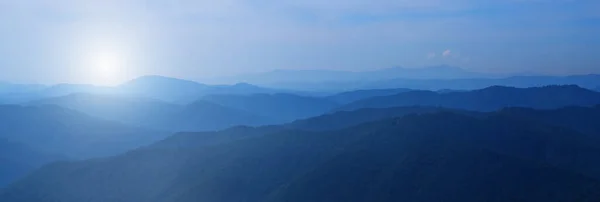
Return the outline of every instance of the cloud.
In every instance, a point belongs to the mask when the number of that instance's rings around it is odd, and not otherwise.
[[[444,51],[443,50],[442,55],[444,57],[448,57],[452,56],[452,51],[448,49]]]
[[[448,49],[447,49],[441,53],[442,57],[447,58],[453,58],[458,59],[456,58],[461,58],[461,53],[459,52]]]

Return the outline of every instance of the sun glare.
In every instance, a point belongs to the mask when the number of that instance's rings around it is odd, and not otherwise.
[[[96,84],[105,85],[112,85],[118,83],[122,76],[123,60],[117,52],[107,51],[92,53],[89,63],[90,63],[89,70],[89,77],[90,81]]]
[[[132,52],[134,54],[135,40],[127,34],[127,30],[110,24],[92,24],[86,25],[79,31],[75,33],[73,48],[74,52],[73,57],[75,71],[73,75],[75,79],[83,83],[98,85],[109,86],[117,85],[130,78],[129,75],[132,71]]]

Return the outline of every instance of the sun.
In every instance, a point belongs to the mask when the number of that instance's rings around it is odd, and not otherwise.
[[[144,57],[146,49],[142,49],[145,45],[142,33],[137,27],[127,23],[125,24],[101,21],[95,21],[92,23],[84,23],[72,31],[72,42],[67,46],[70,50],[68,56],[70,63],[69,65],[71,70],[68,74],[76,81],[86,84],[90,84],[104,86],[116,86],[138,75],[139,72],[145,71],[142,66],[145,62]]]
[[[117,52],[111,51],[104,51],[98,52],[92,54],[89,62],[90,64],[90,71],[89,75],[91,82],[96,84],[103,85],[111,85],[117,83],[120,79],[122,75],[123,64],[123,60]]]

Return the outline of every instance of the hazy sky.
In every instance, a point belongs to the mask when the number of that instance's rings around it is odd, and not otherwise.
[[[149,0],[0,0],[0,81],[52,83],[65,82],[112,84],[141,75],[154,74],[187,78],[196,78],[283,69],[314,69],[367,70],[397,66],[416,67],[443,64],[449,64],[477,71],[494,72],[540,72],[554,74],[600,73],[600,0],[173,0],[169,1]]]

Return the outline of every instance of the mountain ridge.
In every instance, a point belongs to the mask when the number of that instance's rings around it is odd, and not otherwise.
[[[263,94],[241,95],[234,95],[216,94],[204,96],[201,99],[229,107],[247,111],[263,116],[278,120],[278,123],[283,123],[293,121],[297,119],[306,118],[319,115],[329,111],[338,106],[338,104],[325,98],[308,96],[304,96],[286,93],[278,93],[274,94]]]
[[[173,136],[153,145],[103,160],[53,164],[45,167],[1,192],[0,199],[7,201],[36,201],[41,195],[50,200],[77,201],[81,199],[135,201],[170,201],[183,202],[203,200],[216,201],[370,201],[438,201],[442,199],[449,201],[571,201],[575,200],[588,201],[600,200],[600,180],[581,174],[587,172],[576,164],[565,164],[563,160],[583,154],[595,158],[600,151],[596,141],[570,130],[558,130],[550,126],[533,124],[512,119],[497,113],[480,118],[448,112],[412,115],[371,122],[335,131],[323,132],[284,131],[265,128],[237,128],[226,131],[200,133],[217,137],[236,131],[236,138],[203,145],[204,141],[191,141],[183,136],[197,136],[190,133],[177,136],[185,147],[178,146]],[[578,144],[592,145],[594,149],[578,148]],[[95,191],[73,191],[78,189]],[[570,150],[571,145],[578,150]]]
[[[216,103],[207,102],[200,100],[184,105],[168,103],[160,100],[149,98],[132,96],[110,95],[84,94],[74,94],[66,96],[50,98],[29,103],[35,106],[52,104],[82,112],[94,116],[109,120],[116,121],[130,125],[172,132],[187,131],[217,130],[238,125],[253,125],[274,123],[275,121],[267,117],[262,117],[246,111],[224,106]]]
[[[428,91],[412,91],[389,96],[384,96],[364,99],[340,107],[336,110],[350,110],[362,108],[383,108],[401,106],[434,106],[481,111],[492,111],[507,107],[529,107],[541,109],[545,109],[558,108],[568,106],[592,106],[600,104],[600,93],[579,87],[575,85],[553,85],[550,86],[526,88],[522,88],[499,86],[493,86],[477,90],[461,92],[439,93]]]

